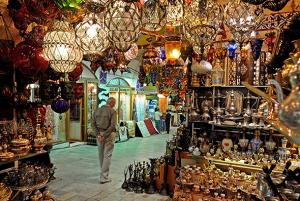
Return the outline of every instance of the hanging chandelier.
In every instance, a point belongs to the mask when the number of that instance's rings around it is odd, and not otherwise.
[[[237,41],[242,42],[247,39],[248,39],[252,31],[255,31],[255,27],[259,24],[262,19],[263,14],[263,10],[261,6],[252,5],[244,2],[240,0],[233,0],[228,3],[225,9],[225,22],[234,36]]]
[[[146,1],[143,7],[142,16],[142,27],[147,31],[160,31],[162,28],[166,23],[166,7],[162,5],[161,6],[160,0],[149,0],[147,1]]]
[[[87,55],[90,60],[92,61],[96,61],[102,52],[106,50],[109,46],[109,41],[107,37],[107,32],[104,27],[103,18],[100,17],[99,14],[94,13],[90,13],[75,27],[76,39],[77,44],[78,44],[83,51],[84,55]]]
[[[45,34],[43,41],[43,53],[47,60],[49,60],[50,65],[54,70],[58,72],[65,73],[72,72],[76,67],[77,63],[81,62],[83,56],[82,52],[79,47],[76,43],[75,38],[75,34],[74,30],[68,22],[64,20],[55,20],[52,28]]]
[[[138,8],[137,3],[127,2],[129,3],[119,0],[113,1],[108,5],[107,10],[105,17],[105,25],[108,30],[108,34],[109,40],[111,40],[117,49],[122,52],[126,52],[131,46],[131,44],[137,40],[140,32],[141,22],[141,17],[140,12]]]
[[[183,0],[170,0],[169,2],[168,0],[167,11],[167,25],[172,26],[177,26],[181,25],[183,19],[184,13],[184,4]]]
[[[184,14],[183,26],[184,34],[186,39],[194,46],[200,47],[204,46],[208,44],[214,40],[217,34],[217,30],[223,17],[222,11],[220,6],[213,0],[199,1],[201,0],[196,0],[191,2],[191,4],[185,6]]]

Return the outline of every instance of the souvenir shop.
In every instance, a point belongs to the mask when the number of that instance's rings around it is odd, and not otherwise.
[[[145,137],[158,133],[151,122],[144,120],[153,117],[154,108],[158,107],[163,114],[169,109],[173,114],[173,126],[177,126],[176,131],[167,141],[165,154],[159,158],[135,162],[125,168],[122,189],[129,192],[168,195],[175,201],[224,200],[300,200],[300,105],[299,101],[300,57],[300,0],[115,0],[0,0],[0,196],[0,200],[14,200],[51,201],[56,200],[46,186],[54,179],[55,169],[49,154],[54,145],[61,142],[85,142],[96,145],[92,132],[91,123],[93,111],[104,104],[109,96],[117,99],[116,109],[118,116],[118,131],[127,128],[129,137],[136,136],[138,126],[140,136]]]

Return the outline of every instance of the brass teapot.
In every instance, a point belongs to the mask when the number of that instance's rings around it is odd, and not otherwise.
[[[271,97],[262,91],[246,83],[242,84],[254,93],[261,96],[269,102],[272,106],[272,110],[269,111],[269,115],[266,120],[269,123],[293,143],[300,145],[300,39],[293,41],[295,47],[295,51],[289,54],[294,64],[291,69],[289,73],[289,78],[292,89],[290,94],[283,101],[283,95],[281,87],[278,82],[274,80],[271,80],[268,82],[276,87],[277,96],[277,100]]]

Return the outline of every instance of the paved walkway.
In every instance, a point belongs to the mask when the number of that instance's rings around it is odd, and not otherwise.
[[[58,201],[136,201],[134,200],[157,201],[171,200],[167,197],[165,197],[158,194],[151,195],[147,194],[138,194],[124,191],[121,187],[124,179],[123,173],[124,168],[135,161],[143,161],[149,158],[162,156],[165,152],[166,140],[172,135],[164,134],[152,136],[145,138],[133,138],[126,142],[116,143],[113,155],[111,169],[111,174],[112,182],[105,184],[99,184],[99,170],[98,151],[96,146],[86,145],[82,145],[63,149],[53,150],[51,154],[51,159],[57,168],[55,175],[57,179],[52,182],[49,186],[49,190],[53,192]]]

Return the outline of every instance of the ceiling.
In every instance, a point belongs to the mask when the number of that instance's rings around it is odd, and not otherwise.
[[[5,21],[7,24],[9,28],[9,30],[12,35],[12,37],[16,42],[17,43],[23,40],[22,37],[19,36],[19,31],[15,28],[12,20],[9,16],[6,7],[8,3],[8,0],[0,0],[0,11],[1,13],[4,17]],[[138,45],[140,46],[144,46],[150,43],[148,42],[151,41],[155,40],[156,37],[154,36],[150,36],[147,34],[141,34],[137,42]],[[7,37],[3,24],[2,20],[0,20],[0,39],[6,39]],[[291,4],[293,0],[292,0],[291,0],[286,7],[282,10],[279,12],[290,12],[291,10]],[[219,3],[224,4],[229,1],[227,0],[218,0]],[[265,13],[268,14],[272,13],[271,11],[265,10]],[[300,11],[300,7],[299,5],[297,9],[299,11]],[[298,2],[298,0],[294,0],[296,2]],[[298,5],[300,4],[300,2],[299,1]]]

